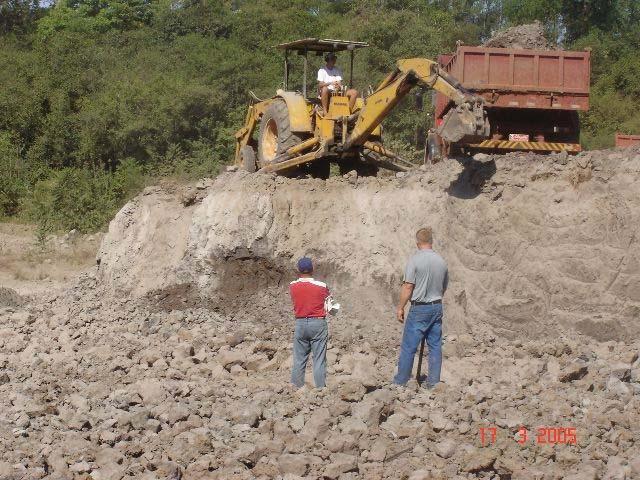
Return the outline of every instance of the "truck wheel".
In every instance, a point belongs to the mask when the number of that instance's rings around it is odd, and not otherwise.
[[[248,145],[244,145],[240,150],[240,155],[242,163],[242,168],[248,172],[253,173],[257,171],[256,157],[254,149]]]
[[[282,100],[276,100],[267,108],[261,120],[259,132],[258,151],[258,159],[261,166],[262,167],[273,162],[290,148],[300,143],[301,141],[300,137],[292,133],[290,129],[289,113],[286,103]]]
[[[430,133],[427,135],[427,139],[425,147],[425,164],[433,164],[439,162],[442,158],[442,147],[439,137],[434,133]]]

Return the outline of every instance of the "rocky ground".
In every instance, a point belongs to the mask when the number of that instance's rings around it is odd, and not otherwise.
[[[640,477],[640,343],[637,339],[639,309],[637,228],[640,151],[591,152],[577,157],[515,155],[450,161],[391,179],[333,178],[326,182],[232,173],[179,190],[151,188],[120,211],[101,245],[97,264],[70,282],[34,290],[4,282],[0,299],[0,479],[360,479],[631,479]],[[391,386],[402,328],[392,317],[399,268],[411,249],[411,233],[424,223],[435,225],[437,248],[446,255],[453,275],[445,303],[444,382],[432,391]],[[291,321],[286,294],[293,258],[311,253],[344,309],[330,321],[329,386],[320,392],[308,386],[294,393],[289,386]]]
[[[0,398],[3,413],[0,423],[0,479],[176,479],[231,478],[426,479],[508,478],[515,479],[631,479],[640,474],[640,432],[638,420],[640,384],[640,343],[596,342],[581,336],[541,341],[509,341],[496,336],[449,335],[445,341],[444,382],[433,391],[393,388],[388,384],[394,370],[401,325],[384,332],[386,348],[375,347],[368,339],[381,334],[380,329],[346,316],[331,319],[330,386],[321,392],[308,387],[296,394],[288,387],[291,323],[287,318],[262,322],[234,320],[206,309],[160,311],[126,299],[105,297],[92,274],[87,274],[63,295],[55,294],[21,308],[2,308]],[[541,432],[539,428],[574,428],[576,444],[571,444],[571,432]],[[527,438],[517,435],[526,426]]]

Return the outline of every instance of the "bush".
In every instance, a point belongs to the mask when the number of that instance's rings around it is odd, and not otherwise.
[[[615,130],[634,134],[640,132],[640,65],[635,46],[640,43],[640,10],[630,0],[613,0],[604,13],[592,8],[587,16],[575,17],[575,6],[584,2],[529,0],[478,1],[410,0],[233,0],[153,0],[61,0],[54,2],[0,2],[0,215],[24,215],[37,221],[43,235],[52,230],[76,228],[86,231],[102,228],[116,209],[154,177],[170,176],[185,179],[214,175],[234,157],[234,133],[245,119],[249,89],[262,99],[271,97],[282,81],[282,57],[273,45],[303,37],[343,38],[370,42],[371,47],[358,53],[354,68],[354,87],[364,92],[369,85],[376,87],[399,59],[416,56],[434,58],[437,54],[454,51],[457,39],[473,46],[508,23],[540,19],[553,37],[576,42],[563,47],[573,49],[592,48],[592,109],[582,119],[584,145],[588,148],[611,146]],[[385,122],[385,144],[402,156],[419,162],[422,152],[416,149],[416,126],[427,127],[432,121],[426,112],[415,112],[408,97]],[[302,60],[293,55],[290,88],[301,90]],[[310,74],[324,63],[321,56],[309,55]],[[348,71],[348,55],[340,54],[339,65]]]
[[[128,200],[132,197],[144,187],[146,183],[146,179],[141,166],[132,158],[128,158],[120,163],[111,179],[111,186],[112,194],[118,204],[122,201]]]
[[[14,216],[19,212],[21,203],[23,198],[27,192],[26,186],[24,182],[21,178],[0,176],[0,216]]]
[[[0,216],[11,216],[17,214],[22,200],[27,191],[26,184],[22,170],[22,160],[20,156],[19,148],[9,132],[0,132]]]
[[[44,232],[76,229],[82,232],[95,231],[106,224],[125,200],[143,186],[144,181],[140,167],[130,160],[123,162],[120,168],[113,174],[102,172],[93,172],[87,169],[67,168],[52,172],[49,178],[37,182],[27,205],[27,217],[37,223],[39,229]]]

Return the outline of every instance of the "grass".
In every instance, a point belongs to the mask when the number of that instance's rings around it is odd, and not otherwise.
[[[87,236],[81,235],[61,243],[59,236],[49,236],[42,241],[37,238],[37,229],[34,225],[11,223],[0,223],[0,270],[7,281],[12,280],[21,282],[34,281],[40,281],[48,279],[64,279],[93,264],[95,256],[99,243],[99,237],[94,237],[91,242]]]

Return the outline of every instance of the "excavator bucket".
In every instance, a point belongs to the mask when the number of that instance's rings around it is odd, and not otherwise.
[[[451,109],[445,116],[442,123],[437,127],[436,131],[446,142],[472,141],[478,138],[488,138],[490,131],[488,119],[485,111],[481,103],[472,104],[464,103]]]

